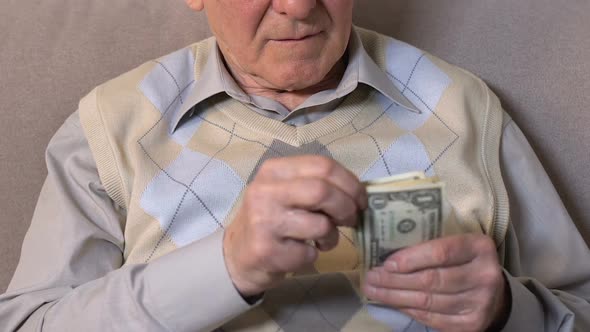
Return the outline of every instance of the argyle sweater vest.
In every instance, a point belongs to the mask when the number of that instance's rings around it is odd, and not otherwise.
[[[499,149],[503,114],[499,101],[480,80],[468,73],[404,43],[370,31],[358,29],[364,47],[372,58],[417,110],[411,111],[390,100],[368,86],[361,85],[327,116],[307,125],[294,127],[258,114],[234,99],[219,95],[209,98],[199,112],[189,112],[176,127],[174,120],[200,74],[213,44],[209,39],[141,66],[96,88],[80,104],[81,121],[98,168],[101,180],[109,196],[127,211],[125,227],[125,264],[145,263],[226,227],[240,207],[241,195],[264,161],[272,158],[305,154],[316,154],[333,158],[364,180],[416,170],[440,177],[446,184],[447,196],[462,230],[488,234],[499,244],[504,238],[508,224],[508,202],[499,167]],[[223,330],[274,331],[390,331],[403,325],[404,316],[392,310],[363,304],[359,295],[359,263],[352,230],[342,228],[338,247],[329,252],[321,253],[314,265],[283,282],[279,287],[268,292],[262,304],[226,324]]]

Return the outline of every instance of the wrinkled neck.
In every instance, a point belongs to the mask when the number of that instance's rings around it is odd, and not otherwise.
[[[333,67],[323,79],[318,83],[303,89],[290,91],[275,88],[263,79],[259,77],[255,77],[241,71],[238,67],[233,65],[227,61],[224,62],[228,70],[238,85],[246,94],[260,96],[277,101],[290,111],[295,109],[311,96],[319,92],[326,90],[334,89],[339,85],[347,66],[348,58],[346,53]]]

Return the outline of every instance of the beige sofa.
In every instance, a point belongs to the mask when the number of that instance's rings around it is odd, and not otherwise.
[[[44,149],[51,136],[67,116],[76,109],[78,100],[94,86],[137,65],[210,35],[204,17],[186,9],[183,1],[148,0],[122,0],[112,1],[68,0],[23,1],[5,0],[0,3],[0,185],[0,255],[2,262],[0,273],[0,290],[5,290],[18,260],[21,242],[28,227],[45,173]],[[402,39],[474,72],[487,81],[503,100],[505,107],[529,137],[580,229],[590,240],[590,157],[588,146],[590,139],[590,45],[590,1],[568,0],[357,0],[356,23]]]

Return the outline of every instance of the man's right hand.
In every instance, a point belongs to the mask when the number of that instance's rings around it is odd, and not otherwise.
[[[223,244],[225,260],[230,275],[235,286],[243,296],[250,296],[262,293],[284,279],[286,273],[297,271],[306,265],[315,261],[318,255],[317,250],[328,251],[337,245],[339,237],[337,226],[355,227],[359,211],[366,209],[367,203],[366,190],[355,175],[333,160],[318,156],[299,156],[268,160],[260,168],[255,178],[247,188],[240,209],[231,225],[226,228]]]

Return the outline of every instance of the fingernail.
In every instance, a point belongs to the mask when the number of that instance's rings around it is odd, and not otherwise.
[[[388,271],[393,272],[397,272],[398,270],[398,266],[396,261],[390,260],[385,263],[385,267],[386,267]]]

